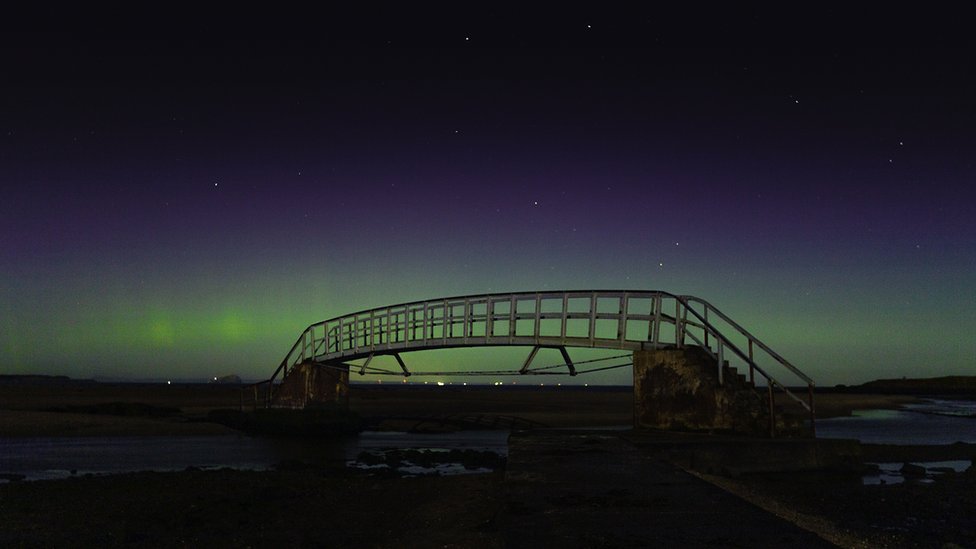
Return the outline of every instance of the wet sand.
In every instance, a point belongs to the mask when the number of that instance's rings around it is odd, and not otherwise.
[[[923,400],[917,396],[901,394],[892,395],[888,394],[869,394],[820,392],[815,395],[814,401],[817,418],[822,419],[850,416],[856,410],[882,409],[887,410],[899,409],[902,405],[922,402]],[[807,414],[802,408],[788,397],[782,394],[776,394],[776,403],[786,411],[801,416]],[[805,400],[807,395],[796,393]]]
[[[219,434],[226,431],[219,425],[205,423],[208,412],[217,409],[239,409],[241,402],[240,387],[227,385],[103,384],[69,385],[0,385],[0,436],[114,436]],[[349,408],[365,418],[445,416],[491,416],[518,417],[530,423],[550,427],[630,426],[633,416],[633,399],[630,389],[612,390],[565,386],[540,389],[529,388],[516,390],[478,387],[415,388],[404,390],[354,385],[350,393]],[[903,395],[837,394],[816,394],[817,418],[824,418],[849,415],[855,409],[896,409],[902,404],[919,401],[916,397]],[[178,408],[179,414],[158,418],[76,413],[54,412],[49,410],[98,405],[111,402],[138,403],[160,408]],[[779,398],[785,410],[800,414],[800,410]]]
[[[223,427],[206,423],[208,412],[219,409],[239,409],[242,391],[236,386],[206,385],[90,384],[75,386],[0,386],[0,436],[117,436],[219,434]],[[428,417],[487,417],[520,418],[530,424],[558,427],[626,426],[632,423],[632,396],[630,390],[609,390],[567,387],[542,389],[510,390],[482,387],[411,388],[407,389],[352,386],[348,407],[368,421],[392,418],[418,419]],[[176,408],[180,413],[164,417],[130,417],[114,415],[50,411],[70,407],[83,408],[111,402],[138,403],[161,409]]]

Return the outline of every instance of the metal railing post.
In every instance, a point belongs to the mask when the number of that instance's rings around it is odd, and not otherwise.
[[[704,344],[706,348],[710,348],[709,339],[709,330],[706,329],[704,335]],[[708,323],[708,314],[709,308],[706,306],[704,309],[704,319],[707,326]]]
[[[814,388],[813,384],[808,384],[808,399],[810,422],[811,436],[816,437],[815,416],[814,393]]]
[[[541,295],[537,293],[535,297],[534,326],[534,332],[533,337],[537,343],[541,335]]]
[[[719,386],[724,386],[724,346],[720,338],[716,338],[717,340],[717,347],[718,375]],[[707,337],[708,330],[705,331]]]
[[[660,325],[663,308],[663,298],[661,295],[657,295],[654,299],[653,306],[654,308],[652,324],[653,323],[652,329],[653,333],[651,338],[653,346],[657,350],[660,346]]]
[[[749,370],[749,375],[750,383],[754,384],[754,361],[753,344],[753,340],[750,338],[748,341]]]
[[[590,346],[595,346],[597,305],[598,301],[597,294],[593,292],[590,297],[590,306],[589,323],[588,338]]]

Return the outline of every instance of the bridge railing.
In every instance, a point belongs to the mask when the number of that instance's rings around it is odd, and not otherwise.
[[[293,365],[308,360],[353,360],[373,354],[421,348],[437,348],[482,345],[561,345],[606,348],[641,349],[675,344],[675,319],[666,301],[676,302],[677,297],[663,292],[592,291],[588,292],[540,292],[465,296],[402,304],[353,313],[309,326],[290,351],[285,362]]]
[[[680,296],[660,291],[597,290],[589,291],[528,292],[461,296],[406,303],[366,310],[312,324],[302,333],[266,384],[266,397],[269,403],[276,381],[286,376],[290,368],[304,362],[343,362],[412,350],[473,346],[583,347],[634,350],[701,345],[718,361],[721,380],[725,361],[737,361],[748,367],[750,380],[754,382],[757,374],[768,387],[772,407],[772,388],[782,390],[798,401],[813,415],[812,394],[813,381],[762,342],[704,300],[691,296]],[[778,368],[796,376],[811,389],[809,403],[804,402],[771,375],[772,368]]]

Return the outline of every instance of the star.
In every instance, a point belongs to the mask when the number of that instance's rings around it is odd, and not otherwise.
[[[538,201],[534,201],[533,204],[536,206],[538,206],[539,202],[538,204]]]

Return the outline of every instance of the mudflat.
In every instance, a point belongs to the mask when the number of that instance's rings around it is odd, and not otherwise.
[[[218,409],[239,409],[242,401],[242,388],[233,385],[199,384],[83,383],[23,385],[0,383],[0,436],[91,436],[220,434],[225,428],[207,422],[208,412]],[[586,427],[631,425],[633,416],[633,398],[630,388],[602,388],[573,386],[511,389],[487,386],[391,388],[354,384],[350,391],[349,408],[365,418],[421,418],[431,416],[487,416],[518,417],[531,424],[549,427]],[[906,395],[890,395],[826,393],[816,395],[817,418],[849,415],[856,409],[894,409],[903,404],[918,401],[917,397]],[[96,408],[107,403],[145,404],[149,411],[171,411],[167,413],[150,414],[138,409],[107,410]],[[779,399],[778,404],[789,406],[788,402]]]
[[[513,460],[504,472],[470,476],[402,478],[391,474],[353,472],[337,464],[283,464],[276,470],[257,472],[225,470],[166,473],[147,472],[46,481],[0,483],[0,546],[155,546],[508,547],[555,538],[566,547],[664,546],[680,539],[685,546],[810,544],[830,543],[846,547],[976,547],[976,469],[896,485],[864,486],[858,473],[801,472],[730,477],[680,471],[609,431],[556,435],[550,430],[547,448],[529,434],[510,447]],[[210,385],[86,384],[59,386],[0,386],[0,436],[89,436],[221,434],[233,431],[206,420],[210,411],[240,407],[239,387]],[[570,387],[509,390],[492,387],[391,389],[353,386],[348,406],[372,422],[398,418],[404,426],[426,418],[507,416],[550,427],[594,427],[630,424],[633,400],[629,391]],[[845,415],[858,408],[893,408],[916,399],[910,395],[817,394],[819,415]],[[963,459],[976,457],[970,445],[914,448],[874,445],[864,448],[872,461]],[[695,508],[682,498],[683,492],[716,502],[743,521],[713,522],[711,531],[695,531]],[[649,523],[666,529],[676,509],[684,509],[687,535],[678,539],[678,530],[656,536]],[[747,522],[779,533],[769,540],[734,527]],[[718,488],[724,496],[703,487],[702,482]],[[622,516],[646,523],[620,522]]]

